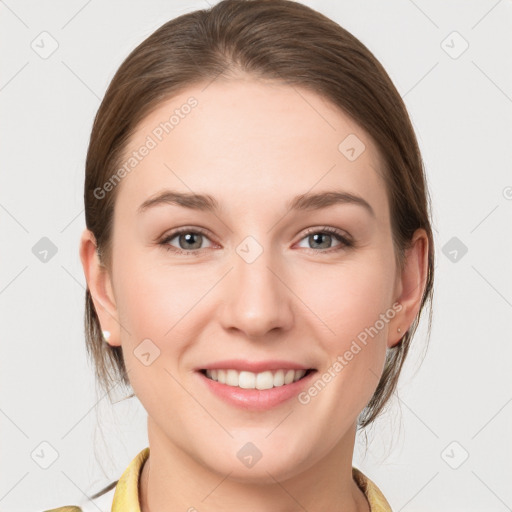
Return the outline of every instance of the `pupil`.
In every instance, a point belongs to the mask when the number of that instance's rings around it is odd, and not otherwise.
[[[191,233],[187,233],[187,234],[181,236],[185,239],[185,243],[187,244],[191,244],[195,247],[191,247],[194,248],[199,248],[200,244],[200,241],[199,243],[196,241],[195,245],[193,241],[196,234]],[[203,236],[199,234],[198,237]],[[190,247],[185,248],[187,249],[191,248]]]
[[[326,238],[330,238],[330,235],[322,234],[323,233],[319,233],[312,235],[312,236],[314,240],[314,243],[319,243],[320,245],[322,244],[321,240],[320,242],[317,241],[318,238],[322,239],[325,235]],[[328,245],[327,246],[328,248]]]

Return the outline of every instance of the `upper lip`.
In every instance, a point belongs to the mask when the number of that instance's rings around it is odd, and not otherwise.
[[[247,371],[257,373],[267,371],[283,369],[303,370],[314,369],[310,366],[290,361],[282,360],[252,361],[236,359],[218,361],[196,368],[197,371],[202,370],[225,369],[233,369],[239,371]]]

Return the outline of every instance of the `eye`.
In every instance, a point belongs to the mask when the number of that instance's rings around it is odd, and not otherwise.
[[[206,235],[206,232],[198,229],[182,228],[182,229],[175,231],[164,237],[159,243],[161,245],[166,249],[181,254],[196,254],[205,247],[201,247],[203,240],[209,240]],[[172,246],[171,241],[177,238],[178,247]]]
[[[159,243],[164,248],[177,254],[192,255],[200,255],[202,249],[212,247],[212,243],[208,237],[206,231],[196,228],[182,228],[172,232],[163,238]],[[301,240],[306,240],[308,244],[313,245],[305,248],[314,252],[329,253],[334,252],[353,247],[354,243],[344,231],[327,226],[320,228],[310,228]],[[334,239],[339,242],[334,248],[330,247]],[[204,239],[210,243],[205,248],[203,245]],[[177,247],[170,243],[176,239]]]
[[[332,252],[342,250],[353,246],[354,244],[352,240],[341,230],[327,226],[320,228],[312,228],[307,231],[305,237],[301,240],[306,240],[306,243],[313,245],[305,248],[309,249],[329,249],[315,252]],[[339,244],[333,248],[329,247],[333,240],[338,240]]]

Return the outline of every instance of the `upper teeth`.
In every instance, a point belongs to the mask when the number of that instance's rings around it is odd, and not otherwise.
[[[214,380],[226,385],[238,387],[246,389],[255,389],[262,390],[285,385],[296,381],[302,378],[305,374],[307,370],[292,370],[294,369],[285,370],[281,369],[276,371],[265,371],[257,374],[247,371],[243,371],[239,372],[233,369],[214,369],[212,370],[206,370],[206,376]]]

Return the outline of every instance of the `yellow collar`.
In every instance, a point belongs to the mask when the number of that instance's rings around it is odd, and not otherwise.
[[[145,447],[131,462],[120,478],[116,486],[112,506],[111,512],[140,512],[139,495],[138,483],[144,462],[148,459],[150,451],[149,447]]]
[[[140,512],[138,485],[140,476],[144,462],[148,459],[150,451],[149,447],[146,447],[133,459],[117,483],[113,499],[111,512]],[[353,477],[359,487],[365,495],[369,503],[371,512],[392,512],[390,505],[376,484],[363,474],[359,469],[352,467],[352,471]]]

